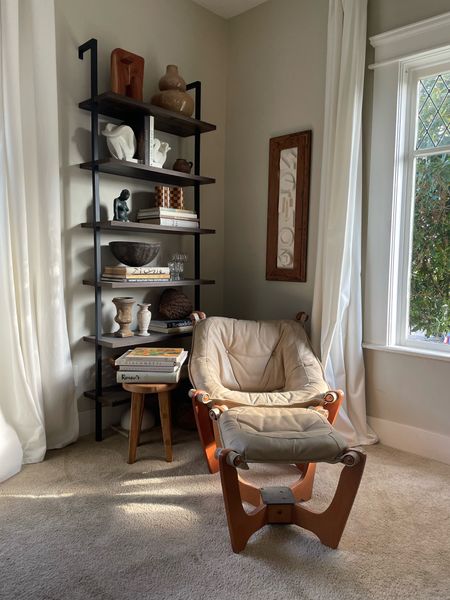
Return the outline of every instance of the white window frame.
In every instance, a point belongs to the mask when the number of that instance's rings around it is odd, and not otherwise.
[[[419,58],[400,61],[399,68],[399,100],[397,130],[396,138],[399,144],[395,167],[397,184],[394,190],[393,219],[393,229],[398,240],[392,247],[390,292],[389,301],[392,319],[389,324],[388,339],[390,345],[450,352],[450,346],[431,341],[412,340],[409,336],[410,285],[414,216],[416,158],[450,152],[450,146],[443,146],[435,148],[416,150],[418,97],[417,92],[419,80],[443,72],[450,71],[450,49],[442,51],[434,51]]]
[[[415,175],[414,147],[416,131],[417,81],[428,74],[447,71],[450,64],[450,13],[369,38],[375,49],[375,64],[369,66],[374,72],[373,111],[369,172],[369,191],[364,298],[364,347],[450,360],[450,345],[408,339],[409,311],[408,295],[412,240]],[[447,151],[442,147],[429,153]]]

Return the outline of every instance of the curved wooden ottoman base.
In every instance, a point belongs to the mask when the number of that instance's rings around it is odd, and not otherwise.
[[[267,524],[295,524],[314,533],[322,543],[332,548],[337,548],[342,535],[363,474],[366,458],[365,454],[359,449],[348,448],[345,441],[327,421],[315,411],[308,409],[277,409],[286,412],[287,422],[282,415],[274,414],[274,407],[247,407],[232,409],[223,413],[217,421],[224,447],[217,451],[224,500],[232,548],[237,554],[244,549],[251,535]],[[300,480],[288,487],[275,487],[257,488],[239,477],[237,469],[248,469],[248,463],[281,463],[303,465]],[[316,462],[340,463],[344,464],[333,500],[325,511],[318,513],[304,507],[301,502],[311,497]],[[256,507],[248,514],[243,507],[244,500]]]

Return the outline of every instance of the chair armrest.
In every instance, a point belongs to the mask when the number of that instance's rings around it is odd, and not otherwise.
[[[191,389],[188,394],[190,398],[201,404],[207,405],[211,404],[211,402],[210,395],[204,390]]]

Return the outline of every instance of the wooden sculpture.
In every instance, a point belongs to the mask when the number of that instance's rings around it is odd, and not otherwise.
[[[120,48],[117,48],[111,52],[111,88],[113,92],[130,97],[137,100],[143,101],[143,88],[144,58]]]

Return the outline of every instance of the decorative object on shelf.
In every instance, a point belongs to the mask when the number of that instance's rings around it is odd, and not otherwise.
[[[132,162],[138,162],[138,159],[134,159],[133,157],[136,151],[136,138],[132,128],[127,125],[115,125],[111,123],[107,123],[102,133],[107,139],[107,146],[112,156],[117,159]]]
[[[130,297],[116,297],[111,300],[115,304],[117,312],[114,319],[119,326],[119,331],[114,332],[114,336],[123,338],[133,336],[133,333],[130,328],[130,325],[132,321],[132,307],[135,302],[134,298]]]
[[[187,261],[187,254],[176,253],[171,256],[170,262],[169,260],[168,264],[170,272],[170,279],[176,281],[183,279],[184,269],[184,265]]]
[[[152,149],[150,155],[150,166],[154,166],[162,168],[166,160],[168,151],[172,150],[170,146],[167,142],[163,142],[157,138],[153,138]]]
[[[312,131],[308,130],[270,139],[267,241],[266,266],[266,280],[306,281],[309,194]]]
[[[148,303],[138,303],[139,309],[137,313],[137,319],[138,329],[136,333],[137,336],[148,336],[150,335],[148,331],[151,319],[151,313],[149,307],[152,305]]]
[[[179,210],[184,210],[184,193],[182,187],[175,187],[170,189],[170,208],[181,209]]]
[[[114,199],[114,221],[129,222],[128,214],[130,209],[127,204],[127,200],[130,198],[130,193],[128,189],[123,189],[118,197]]]
[[[155,426],[155,417],[152,411],[144,407],[143,416],[142,414],[141,432],[147,431],[151,429]],[[121,417],[120,425],[123,430],[128,431],[130,430],[131,412],[131,406],[126,410],[125,410]]]
[[[166,74],[160,79],[159,84],[160,93],[153,96],[150,103],[175,112],[179,112],[189,117],[191,116],[194,110],[194,101],[192,97],[186,90],[186,84],[184,80],[178,73],[178,67],[175,65],[168,65],[166,69]]]
[[[144,58],[140,56],[120,48],[115,48],[111,54],[111,88],[113,92],[133,98],[142,101],[143,99],[143,90]]]
[[[157,185],[155,188],[155,207],[161,207],[170,208],[170,192],[171,188],[167,186],[161,186]]]
[[[193,309],[191,300],[181,291],[173,288],[167,288],[161,295],[159,306],[159,314],[165,319],[182,319],[189,316]]]
[[[160,250],[161,244],[158,242],[154,243],[136,242],[115,241],[109,242],[109,246],[114,257],[122,263],[128,266],[137,267],[146,265],[156,258]]]
[[[188,161],[182,158],[177,158],[173,165],[172,169],[176,171],[183,172],[189,174],[191,173],[192,165],[193,167],[193,163],[192,161]]]

